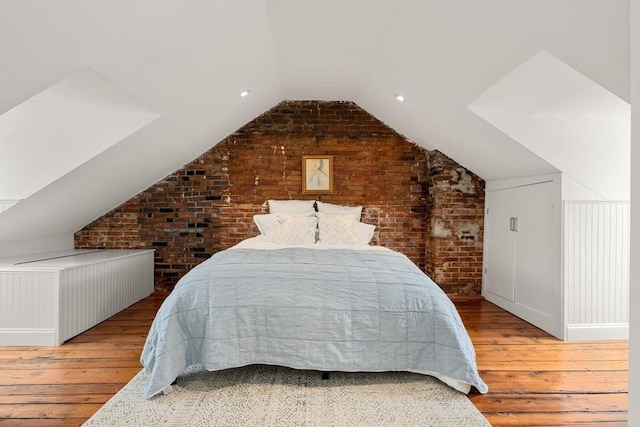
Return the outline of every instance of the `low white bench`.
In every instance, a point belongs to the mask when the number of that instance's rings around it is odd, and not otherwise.
[[[103,321],[152,293],[154,286],[154,250],[97,250],[72,250],[0,259],[0,346],[53,346],[58,345]]]

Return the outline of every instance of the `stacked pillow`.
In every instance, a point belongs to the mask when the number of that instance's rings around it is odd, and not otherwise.
[[[271,241],[277,244],[298,245],[318,243],[324,245],[368,245],[373,235],[376,226],[360,222],[362,206],[351,207],[331,204],[317,201],[318,212],[314,211],[314,200],[268,200],[270,214],[255,215],[254,220],[260,232],[267,241]]]
[[[299,215],[310,216],[315,215],[316,212],[314,208],[315,200],[268,200],[269,210],[271,214]]]
[[[254,215],[254,220],[260,232],[265,238],[266,241],[270,241],[279,244],[299,245],[306,244],[312,244],[316,242],[317,217],[315,215],[314,200],[268,200],[270,214]]]
[[[351,207],[331,204],[318,201],[317,204],[318,212],[319,244],[333,245],[337,244],[358,245],[368,245],[373,235],[375,228],[373,225],[360,222],[362,206]]]

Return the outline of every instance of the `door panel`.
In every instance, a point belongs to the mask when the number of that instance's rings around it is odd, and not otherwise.
[[[485,221],[485,268],[483,286],[483,295],[490,301],[544,330],[558,337],[563,338],[562,299],[562,289],[560,269],[561,263],[561,254],[560,201],[556,199],[556,181],[550,181],[486,192],[488,210]],[[515,226],[516,230],[511,230]]]
[[[554,263],[553,257],[558,253],[554,250],[555,240],[553,230],[553,186],[551,182],[519,187],[518,198],[517,223],[515,257],[515,300],[532,309],[548,315],[553,314],[554,299],[555,273],[552,267]]]
[[[510,231],[510,222],[513,200],[515,193],[513,189],[494,191],[487,194],[487,205],[488,209],[487,218],[487,242],[486,261],[485,290],[510,301],[514,301],[514,263],[515,233]]]

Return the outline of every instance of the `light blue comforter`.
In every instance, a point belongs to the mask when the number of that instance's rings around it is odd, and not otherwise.
[[[273,364],[294,368],[327,371],[427,371],[444,375],[474,386],[484,394],[488,388],[478,375],[474,349],[455,307],[443,291],[405,256],[390,250],[371,250],[286,248],[269,250],[235,248],[217,253],[184,276],[160,308],[149,332],[140,360],[151,376],[144,395],[148,398],[165,390],[188,366],[199,364],[212,371],[252,364]]]

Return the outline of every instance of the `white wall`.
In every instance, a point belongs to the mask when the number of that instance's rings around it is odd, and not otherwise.
[[[628,426],[640,426],[640,378],[640,240],[640,1],[632,0],[630,17],[631,23],[631,91],[632,118],[631,127],[631,198],[632,202],[631,209],[631,240],[630,305],[630,321],[629,386],[628,405],[629,411]]]
[[[68,233],[26,240],[3,242],[0,245],[0,258],[18,256],[27,254],[31,254],[51,252],[73,249],[75,244],[73,233]]]

